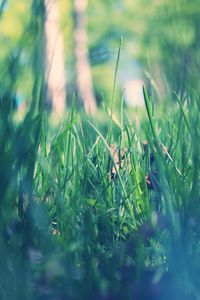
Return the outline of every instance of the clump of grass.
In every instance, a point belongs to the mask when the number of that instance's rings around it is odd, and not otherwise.
[[[0,172],[0,209],[1,213],[0,226],[1,233],[0,244],[1,253],[0,268],[1,277],[0,290],[1,299],[164,299],[198,299],[199,295],[200,248],[199,221],[200,214],[199,195],[199,131],[198,96],[193,92],[184,104],[180,98],[168,99],[167,110],[155,105],[153,115],[151,101],[145,89],[144,93],[147,115],[142,119],[138,128],[123,108],[120,120],[104,125],[72,110],[67,119],[55,134],[45,114],[31,107],[21,124],[16,124],[13,120],[12,106],[6,106],[9,100],[8,96],[1,97],[0,122],[1,141],[0,150],[1,167]],[[115,145],[119,160],[117,162],[115,152],[110,151],[111,144]],[[124,148],[126,154],[121,159],[120,154]]]

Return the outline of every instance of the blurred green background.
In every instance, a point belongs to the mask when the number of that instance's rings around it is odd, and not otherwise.
[[[87,35],[87,56],[92,75],[92,81],[96,103],[110,105],[112,96],[114,71],[116,64],[117,54],[121,36],[123,41],[118,69],[116,105],[120,103],[124,89],[137,89],[138,81],[142,81],[147,85],[153,82],[158,95],[165,96],[169,91],[174,91],[178,94],[185,95],[189,88],[198,88],[198,75],[200,68],[200,8],[199,1],[175,0],[89,0],[84,12],[86,23],[84,29]],[[34,27],[33,20],[39,18],[40,14],[34,15],[34,8],[42,1],[11,0],[1,1],[0,32],[0,60],[1,72],[0,76],[1,90],[12,87],[14,93],[18,93],[19,98],[25,101],[30,102],[35,74],[33,70],[35,48],[37,41],[38,29]],[[66,78],[66,103],[70,104],[73,94],[76,89],[77,76],[74,40],[76,23],[74,19],[75,10],[74,5],[75,1],[58,0],[59,16],[57,20],[60,34],[64,45],[64,52],[63,61]],[[45,56],[45,52],[40,51],[38,56]],[[126,102],[132,102],[128,98]],[[135,80],[135,84],[130,80]]]

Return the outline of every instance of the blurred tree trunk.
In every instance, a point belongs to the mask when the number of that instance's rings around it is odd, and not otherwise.
[[[46,99],[47,103],[52,109],[56,115],[60,115],[64,113],[66,104],[66,79],[64,57],[64,49],[63,36],[61,31],[59,27],[59,9],[57,0],[44,0],[46,16],[44,25],[45,39],[45,75],[47,87]]]
[[[86,13],[88,2],[87,0],[73,0],[74,6],[74,53],[75,57],[76,77],[76,81],[78,93],[79,98],[83,105],[86,112],[91,114],[95,113],[97,108],[96,105],[96,100],[94,95],[92,79],[91,68],[88,55],[88,47],[87,30],[86,25],[87,27]]]

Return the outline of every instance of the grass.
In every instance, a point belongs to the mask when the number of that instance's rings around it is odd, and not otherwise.
[[[158,106],[154,104],[144,87],[146,115],[141,118],[139,126],[136,126],[136,116],[129,116],[122,103],[119,121],[114,114],[112,105],[110,120],[106,123],[98,122],[72,110],[59,129],[52,128],[46,114],[32,107],[21,123],[14,122],[14,113],[9,105],[9,96],[2,96],[0,102],[0,131],[1,135],[0,152],[0,232],[0,300],[17,299],[160,299],[200,299],[199,283],[200,263],[200,235],[199,220],[200,216],[199,191],[199,137],[200,133],[199,120],[199,96],[194,91],[185,99],[180,99],[176,94]]]

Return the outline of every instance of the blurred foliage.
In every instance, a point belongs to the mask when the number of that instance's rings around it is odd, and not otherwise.
[[[197,88],[198,84],[197,77],[200,67],[199,41],[200,37],[200,8],[198,0],[189,1],[185,0],[168,1],[164,0],[160,1],[154,0],[125,0],[121,1],[111,0],[106,0],[100,1],[94,0],[90,0],[88,11],[88,31],[91,63],[94,67],[93,75],[95,84],[96,94],[99,95],[99,90],[106,95],[103,100],[109,102],[110,96],[107,96],[112,93],[112,75],[101,76],[103,69],[111,73],[114,68],[115,60],[120,37],[124,37],[124,50],[128,62],[134,61],[138,61],[142,70],[147,69],[151,76],[160,83],[160,77],[162,82],[167,81],[169,85],[178,92],[185,92],[181,90],[187,90],[187,86]],[[30,43],[31,30],[30,25],[30,4],[24,0],[18,1],[10,0],[5,2],[2,12],[0,22],[1,29],[0,36],[1,45],[0,54],[0,64],[7,65],[7,60],[17,60],[17,70],[20,74],[17,85],[27,97],[30,92],[33,80],[33,76],[30,66],[30,53],[34,43]],[[66,54],[66,71],[68,75],[68,86],[73,85],[75,75],[73,57],[73,30],[72,1],[59,0],[60,12],[61,12],[60,19],[61,31],[63,31]],[[1,74],[1,82],[7,77]],[[3,74],[9,73],[6,67]],[[98,88],[97,82],[101,82]],[[26,85],[23,84],[25,79]]]

